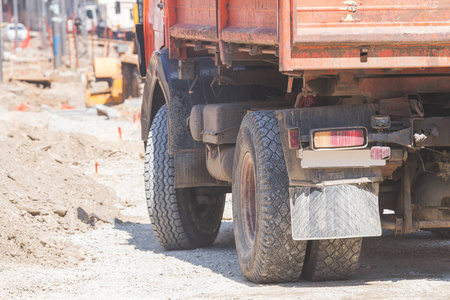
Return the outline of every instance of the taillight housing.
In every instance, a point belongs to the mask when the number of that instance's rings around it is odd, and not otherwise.
[[[335,150],[339,149],[360,148],[365,148],[367,145],[367,129],[364,127],[353,127],[351,128],[336,128],[322,129],[312,130],[310,134],[311,138],[311,148],[315,150],[329,149],[333,149]]]

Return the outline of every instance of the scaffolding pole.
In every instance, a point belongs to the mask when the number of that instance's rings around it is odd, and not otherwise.
[[[53,0],[51,6],[50,5],[52,19],[53,37],[53,44],[54,62],[54,66],[56,69],[62,67],[62,55],[61,51],[63,42],[61,38],[62,37],[61,32],[61,12],[60,8],[61,8],[59,0]]]
[[[0,29],[0,83],[3,83],[3,39],[1,27]],[[0,0],[0,28],[3,21],[3,2]]]
[[[15,27],[15,34],[14,51],[15,51],[19,44],[18,35],[18,0],[13,0],[13,15]]]
[[[67,25],[66,27],[67,21],[67,13],[66,0],[60,0],[61,14],[61,41],[62,41],[61,45],[62,55],[65,56],[67,55],[67,49],[68,45],[66,44],[67,38],[67,30],[66,32]]]
[[[42,19],[41,20],[42,36],[43,50],[46,50],[47,48],[47,25],[46,27],[47,21],[47,16],[45,0],[40,0],[41,10],[42,15],[41,16]]]

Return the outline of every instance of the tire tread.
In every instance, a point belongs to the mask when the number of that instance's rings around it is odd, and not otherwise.
[[[145,188],[147,203],[150,219],[154,233],[161,246],[168,250],[191,249],[193,246],[188,239],[182,225],[175,192],[174,183],[174,161],[173,156],[169,155],[167,147],[167,107],[163,106],[157,113],[150,129],[146,152],[145,170],[144,174],[145,178]]]
[[[257,163],[260,167],[256,167],[258,180],[261,206],[260,206],[262,237],[260,242],[255,241],[255,245],[258,249],[255,267],[243,274],[251,281],[259,283],[292,282],[299,279],[302,269],[306,247],[306,242],[292,240],[289,198],[289,184],[281,141],[279,136],[278,123],[273,111],[250,112],[244,119],[242,126],[248,126],[252,135]]]
[[[308,241],[308,250],[305,264],[303,272],[303,277],[306,279],[315,281],[330,280],[340,280],[349,278],[353,275],[357,267],[360,255],[362,243],[362,238],[347,238],[343,239],[333,239]]]

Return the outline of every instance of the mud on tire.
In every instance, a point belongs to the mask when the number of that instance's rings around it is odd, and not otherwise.
[[[168,250],[175,250],[190,249],[208,246],[214,242],[220,227],[225,201],[225,194],[201,194],[202,202],[197,201],[197,190],[193,188],[175,189],[174,184],[174,157],[168,153],[167,127],[168,119],[167,107],[164,105],[158,112],[151,126],[146,148],[145,173],[145,180],[146,196],[150,219],[154,233],[161,246]],[[208,201],[205,202],[205,196]]]
[[[284,157],[278,130],[278,124],[273,111],[251,112],[242,121],[236,145],[233,174],[233,204],[234,232],[237,251],[241,268],[246,278],[251,281],[259,283],[289,282],[298,280],[301,274],[306,248],[306,241],[296,241],[292,240],[289,197],[289,184]]]

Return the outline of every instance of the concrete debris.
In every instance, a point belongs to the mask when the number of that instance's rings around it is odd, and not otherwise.
[[[102,115],[107,116],[108,119],[116,119],[120,118],[121,114],[119,111],[111,107],[105,106],[106,105],[97,104],[99,105],[95,105],[94,108],[97,109],[99,115]]]

